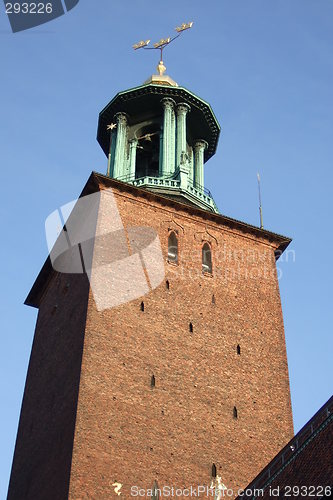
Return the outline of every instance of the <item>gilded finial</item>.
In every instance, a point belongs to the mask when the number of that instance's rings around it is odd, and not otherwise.
[[[162,77],[166,70],[166,68],[162,60],[161,60],[158,65],[157,68],[158,74]]]

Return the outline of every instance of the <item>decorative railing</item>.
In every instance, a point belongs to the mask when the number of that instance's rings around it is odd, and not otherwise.
[[[204,190],[201,188],[198,189],[197,187],[190,184],[189,183],[187,188],[189,192],[198,198],[202,200],[215,208],[217,212],[217,207],[209,190],[207,189]]]
[[[162,187],[174,189],[179,189],[181,184],[180,179],[176,179],[179,175],[179,169],[170,175],[161,177],[147,176],[136,178],[135,175],[129,175],[117,177],[117,179],[123,182],[130,183],[138,187],[143,186],[158,187]],[[214,211],[218,212],[217,207],[213,199],[211,192],[205,187],[195,183],[190,179],[189,180],[186,191],[190,194],[203,202],[214,209]]]
[[[138,186],[142,185],[157,186],[171,187],[174,188],[180,187],[180,180],[169,178],[164,178],[145,176],[147,177],[138,178],[130,181],[133,185]]]

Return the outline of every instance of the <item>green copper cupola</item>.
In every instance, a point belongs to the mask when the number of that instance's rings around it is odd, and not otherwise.
[[[188,90],[179,86],[170,77],[159,74],[152,76],[144,85],[118,93],[100,113],[98,126],[97,139],[108,159],[107,176],[144,188],[214,212],[219,212],[210,192],[204,187],[204,164],[215,154],[220,131],[220,126],[209,104]]]

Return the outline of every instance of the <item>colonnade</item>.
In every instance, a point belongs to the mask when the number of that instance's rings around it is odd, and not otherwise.
[[[191,109],[187,103],[176,103],[172,98],[166,97],[161,100],[161,104],[163,108],[163,126],[161,140],[161,149],[159,175],[161,177],[171,177],[184,161],[184,157],[188,158],[189,176],[195,187],[199,189],[203,189],[204,183],[204,152],[208,145],[206,141],[202,140],[195,141],[188,157],[187,135],[186,131],[187,127],[187,116]],[[138,144],[138,139],[134,138],[129,141],[129,151],[127,138],[128,130],[128,114],[121,112],[115,114],[116,125],[113,131],[111,129],[110,146],[110,156],[113,150],[113,154],[109,175],[114,178],[124,178],[127,174],[131,180],[135,177],[136,161],[136,156]],[[113,140],[116,143],[111,147]]]

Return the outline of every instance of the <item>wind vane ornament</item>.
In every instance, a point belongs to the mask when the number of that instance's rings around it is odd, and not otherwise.
[[[163,62],[163,49],[171,43],[177,38],[186,30],[190,29],[194,22],[187,22],[189,23],[184,23],[174,29],[178,34],[173,37],[169,37],[160,39],[159,41],[153,44],[153,47],[148,47],[150,41],[149,39],[145,41],[143,40],[133,45],[133,49],[136,50],[142,48],[146,50],[160,50],[160,61],[157,67],[157,70],[160,76],[163,76],[166,70],[166,68]]]

